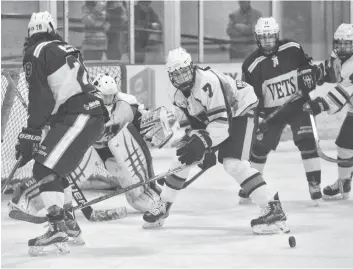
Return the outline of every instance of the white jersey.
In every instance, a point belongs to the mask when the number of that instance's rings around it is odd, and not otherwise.
[[[118,92],[116,102],[112,105],[106,107],[109,113],[110,119],[105,125],[105,131],[103,136],[100,140],[95,143],[94,147],[99,149],[100,148],[107,147],[107,142],[118,133],[123,126],[127,123],[133,121],[136,112],[139,108],[143,107],[137,100],[133,95]]]
[[[352,56],[342,64],[336,75],[337,77],[338,84],[330,90],[324,98],[329,105],[329,109],[328,113],[332,114],[337,112],[341,110],[347,103],[348,105],[348,113],[353,114],[353,56]]]
[[[177,117],[181,127],[184,127],[190,124],[186,114],[194,118],[197,122],[206,127],[212,141],[212,146],[216,146],[225,140],[229,135],[228,131],[231,118],[245,115],[252,109],[257,106],[258,100],[256,95],[252,86],[242,81],[233,79],[229,76],[211,69],[205,69],[197,68],[196,71],[195,83],[188,98],[186,98],[182,92],[177,90],[174,95],[174,104],[177,108]]]

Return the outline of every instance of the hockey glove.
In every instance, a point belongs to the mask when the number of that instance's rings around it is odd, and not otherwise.
[[[310,92],[316,88],[316,79],[317,67],[312,66],[308,66],[306,67],[302,67],[297,69],[297,77],[298,89],[303,92],[304,95],[308,95]]]
[[[215,153],[211,150],[207,151],[206,151],[204,155],[204,158],[201,164],[200,164],[197,166],[203,170],[209,169],[215,165],[217,161]]]
[[[183,164],[189,165],[195,162],[202,160],[203,157],[206,151],[206,150],[210,149],[211,145],[212,145],[212,141],[207,132],[208,131],[202,130],[198,130],[195,132],[191,132],[193,133],[191,137],[190,136],[190,140],[185,143],[178,149],[176,153],[179,158],[177,159]]]
[[[329,110],[329,106],[324,98],[320,97],[317,97],[316,99],[306,102],[303,107],[303,110],[315,116],[321,113],[321,112]]]
[[[16,146],[15,145],[16,153],[16,160],[18,160],[22,155],[22,160],[20,164],[20,168],[26,164],[31,160],[33,159],[34,155],[38,152],[39,148],[39,145],[41,141],[42,130],[40,129],[23,128],[21,133],[19,134],[18,138],[18,142]]]

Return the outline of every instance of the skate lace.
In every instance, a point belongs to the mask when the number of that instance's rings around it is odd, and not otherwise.
[[[152,209],[151,213],[156,216],[160,214],[161,213],[165,213],[166,209],[165,203],[164,203],[161,201],[159,201],[156,207]]]
[[[271,212],[271,208],[269,205],[266,207],[261,209],[261,217],[265,217]]]
[[[329,186],[332,190],[339,190],[340,193],[343,193],[343,187],[344,183],[343,185],[344,180],[340,179],[339,178],[336,182]]]

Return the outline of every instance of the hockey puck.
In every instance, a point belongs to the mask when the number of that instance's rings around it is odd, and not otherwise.
[[[293,248],[296,246],[296,240],[294,236],[290,236],[288,240],[289,242],[290,247]]]

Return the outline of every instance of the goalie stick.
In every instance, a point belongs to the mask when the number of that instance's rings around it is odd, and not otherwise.
[[[312,126],[313,132],[317,150],[319,157],[329,162],[331,162],[341,164],[353,164],[353,158],[347,159],[338,159],[327,156],[322,150],[320,146],[320,140],[317,128],[315,119],[313,115],[311,114],[310,113],[310,118]]]
[[[124,218],[128,215],[127,214],[126,207],[122,207],[104,210],[93,210],[93,208],[89,206],[89,207],[82,208],[81,210],[86,219],[90,221],[106,221]],[[87,199],[85,197],[83,193],[77,184],[74,178],[70,175],[68,175],[67,178],[70,184],[72,190],[72,194],[77,204],[80,205],[87,203]]]
[[[106,195],[101,196],[91,200],[91,201],[82,204],[75,207],[74,206],[74,210],[82,209],[92,205],[108,199],[124,193],[136,188],[146,185],[152,182],[178,172],[186,168],[186,167],[190,167],[192,165],[188,166],[183,165],[176,168],[170,170],[166,172],[153,177],[143,182],[133,184],[125,188],[118,190],[112,192]]]

